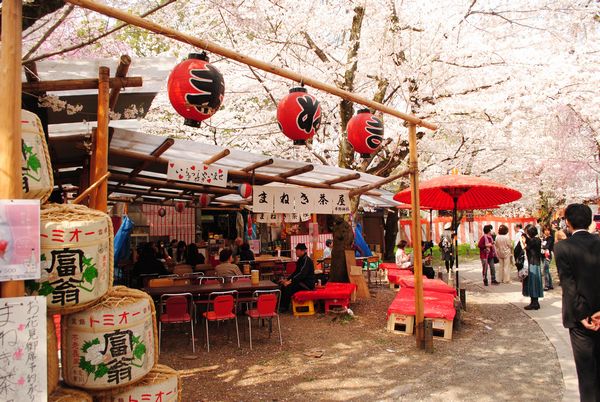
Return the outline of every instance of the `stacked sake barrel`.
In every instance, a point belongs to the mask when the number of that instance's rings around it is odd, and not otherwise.
[[[128,392],[132,395],[158,395],[164,401],[179,401],[181,393],[178,372],[163,366],[157,366],[158,356],[156,314],[153,301],[146,293],[120,286],[113,288],[113,226],[108,214],[79,205],[67,204],[48,204],[41,207],[40,243],[41,273],[40,279],[26,282],[27,294],[46,296],[48,315],[61,314],[60,335],[63,386],[58,386],[58,362],[55,327],[53,321],[48,319],[48,392],[50,401],[83,401],[88,400],[117,401]],[[37,116],[23,111],[23,188],[26,197],[40,199],[43,203],[48,199],[53,187],[52,171],[44,136]],[[25,136],[36,130],[36,135]]]

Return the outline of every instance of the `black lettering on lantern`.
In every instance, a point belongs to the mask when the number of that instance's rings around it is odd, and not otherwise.
[[[383,122],[378,118],[373,116],[372,118],[366,121],[366,125],[365,129],[370,135],[366,139],[367,144],[370,148],[375,149],[381,144],[383,137]]]
[[[190,83],[198,92],[196,93],[185,93],[186,102],[194,106],[201,114],[208,114],[219,108],[223,98],[224,92],[224,83],[222,75],[219,71],[210,64],[206,64],[203,69],[190,69],[191,76]]]
[[[297,97],[297,101],[302,110],[298,115],[297,120],[297,126],[302,130],[308,134],[314,129],[316,130],[320,127],[321,116],[314,118],[319,106],[319,102],[315,99],[308,95]]]

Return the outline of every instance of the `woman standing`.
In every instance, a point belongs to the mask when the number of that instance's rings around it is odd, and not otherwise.
[[[538,310],[540,306],[538,299],[543,297],[543,287],[541,271],[541,241],[539,237],[537,237],[538,231],[534,225],[528,226],[525,232],[526,237],[525,244],[525,248],[528,265],[528,273],[527,280],[523,285],[523,296],[530,297],[531,301],[529,305],[524,307],[525,310]]]
[[[492,284],[497,284],[495,272],[495,267],[493,263],[493,256],[495,255],[494,248],[494,241],[491,235],[492,225],[486,225],[482,228],[484,233],[479,240],[478,245],[480,252],[480,258],[482,266],[482,270],[483,282],[485,286],[488,286],[488,268],[490,272],[491,280]],[[492,262],[490,265],[490,259]]]
[[[508,236],[509,229],[506,225],[502,224],[498,230],[498,235],[496,238],[495,243],[497,256],[499,260],[499,278],[500,282],[505,283],[511,283],[510,273],[511,267],[511,257],[513,250],[512,243]]]
[[[543,232],[544,234],[541,245],[544,271],[543,270],[544,280],[544,290],[547,291],[553,289],[552,277],[550,271],[550,264],[552,260],[553,256],[554,238],[551,233],[551,229],[549,227],[545,227]]]
[[[447,273],[448,273],[452,270],[454,262],[454,243],[453,234],[450,230],[451,225],[448,222],[444,227],[444,231],[441,237],[441,240],[439,244],[442,259],[444,260]]]

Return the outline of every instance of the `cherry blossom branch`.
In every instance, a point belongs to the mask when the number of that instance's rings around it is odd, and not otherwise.
[[[37,51],[37,50],[43,43],[65,20],[69,14],[73,11],[75,7],[74,5],[70,5],[60,18],[45,32],[35,45],[31,47],[31,48],[23,58],[23,59],[27,59]]]

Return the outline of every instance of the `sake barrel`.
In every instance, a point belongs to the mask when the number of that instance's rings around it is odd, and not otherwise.
[[[23,198],[30,199],[40,199],[42,203],[48,199],[53,190],[54,183],[53,176],[48,148],[41,122],[37,115],[31,112],[25,110],[21,110],[21,117],[22,139],[21,143],[22,157],[22,180]]]
[[[52,317],[48,317],[47,320],[47,392],[49,396],[58,387],[59,377],[58,348],[57,343],[56,329],[54,321]]]
[[[91,390],[110,389],[134,384],[143,378],[156,365],[158,358],[157,350],[156,315],[153,300],[144,292],[120,286],[116,286],[96,304],[88,309],[72,314],[63,316],[61,322],[62,366],[63,380],[69,385]]]
[[[39,280],[26,282],[27,293],[47,296],[48,314],[58,313],[66,314],[81,310],[91,305],[105,295],[112,285],[113,277],[113,230],[112,223],[108,215],[81,205],[63,204],[51,204],[42,206],[41,215],[41,276]]]
[[[92,396],[83,391],[75,389],[68,388],[63,386],[59,386],[53,393],[48,396],[48,402],[93,402]]]
[[[178,372],[168,366],[157,364],[141,381],[130,387],[114,391],[104,392],[92,392],[94,402],[109,402],[132,401],[144,401],[181,402],[181,381]]]

